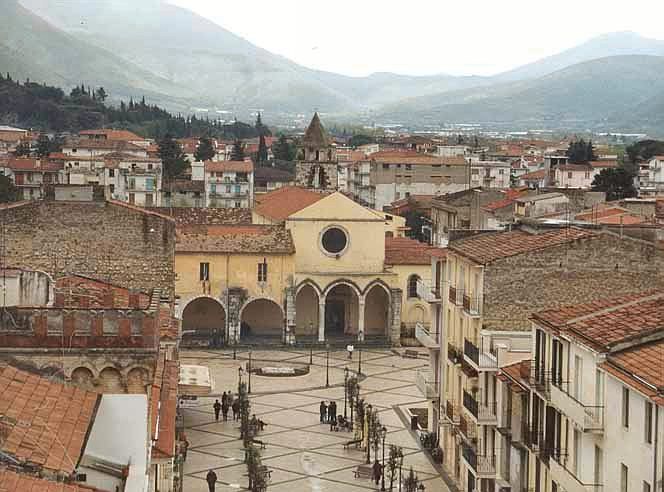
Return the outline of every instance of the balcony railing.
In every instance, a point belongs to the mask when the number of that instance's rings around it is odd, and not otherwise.
[[[448,299],[450,303],[456,304],[457,302],[457,289],[454,287],[450,286],[449,288]]]
[[[476,342],[465,338],[464,343],[464,353],[471,362],[480,370],[497,370],[498,366],[497,349],[491,344],[487,352],[485,348],[484,338],[478,347]]]
[[[603,484],[595,483],[583,483],[577,476],[577,474],[568,469],[564,460],[551,460],[549,463],[551,477],[564,491],[603,492]]]
[[[482,423],[497,423],[497,416],[496,409],[497,411],[497,406],[496,402],[490,402],[488,403],[480,403],[478,406],[478,420]]]
[[[453,423],[460,423],[460,419],[461,417],[458,405],[454,402],[448,399],[446,402],[445,412],[448,419]]]
[[[459,430],[466,439],[466,440],[476,444],[477,441],[477,428],[476,424],[462,415],[461,414],[459,424]]]
[[[461,362],[460,358],[461,360],[462,355],[459,349],[453,345],[449,343],[448,342],[448,347],[447,352],[448,356],[448,360],[454,364],[457,364]]]
[[[478,417],[478,405],[477,401],[471,394],[464,390],[463,393],[463,405],[466,410],[477,419]]]
[[[462,455],[464,459],[473,470],[477,471],[477,455],[474,449],[469,445],[463,442],[462,447]]]
[[[436,350],[440,350],[440,334],[437,332],[432,332],[429,327],[425,326],[422,322],[417,322],[415,329],[415,336],[418,341],[425,347],[429,349]]]
[[[595,405],[585,405],[569,393],[569,384],[565,382],[552,382],[549,387],[551,402],[563,413],[569,418],[576,423],[577,426],[586,432],[602,432],[604,428],[604,407]]]
[[[546,371],[543,363],[537,364],[534,359],[531,363],[530,378],[530,385],[535,389],[549,401],[550,400],[551,384],[552,375],[551,371]]]
[[[463,293],[463,308],[466,313],[472,316],[480,316],[482,308],[483,302],[483,296],[475,294],[467,293]]]
[[[418,388],[423,396],[428,399],[434,399],[438,398],[439,394],[439,386],[437,382],[431,379],[431,377],[428,371],[420,370],[416,372],[416,376],[415,381]]]
[[[475,343],[467,339],[464,339],[464,355],[468,357],[471,361],[475,363],[475,365],[479,366],[479,349]]]
[[[477,471],[479,475],[494,475],[496,472],[496,455],[495,454],[491,455],[481,455],[477,457]]]

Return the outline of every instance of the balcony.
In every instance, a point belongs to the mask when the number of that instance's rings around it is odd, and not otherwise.
[[[476,445],[478,437],[477,428],[476,424],[462,415],[461,414],[459,422],[459,430],[462,435],[466,440],[472,444]]]
[[[438,290],[433,286],[418,279],[417,284],[417,293],[418,297],[427,302],[431,303],[435,303],[440,302],[440,294]]]
[[[460,350],[452,344],[448,343],[447,356],[448,354],[448,360],[455,365],[460,363],[461,361],[462,355]]]
[[[486,371],[498,369],[497,350],[491,345],[488,352],[484,350],[484,341],[482,341],[479,348],[475,341],[464,339],[464,354],[466,358],[477,370]]]
[[[431,332],[430,329],[420,322],[417,322],[415,329],[415,336],[418,341],[425,347],[431,350],[440,350],[440,334],[436,332]]]
[[[449,290],[448,295],[449,302],[458,306],[463,306],[463,290],[455,287],[450,286]]]
[[[587,483],[581,482],[573,472],[566,467],[563,461],[559,462],[556,460],[550,460],[549,467],[552,479],[566,492],[603,492],[603,484]]]
[[[250,195],[248,190],[237,192],[234,191],[230,192],[222,191],[216,190],[218,191],[210,191],[209,196],[212,198],[230,198],[228,199],[237,198],[246,198]]]
[[[474,396],[469,393],[465,390],[463,392],[463,405],[466,410],[473,416],[477,419],[479,410],[477,401]]]
[[[459,407],[455,402],[448,400],[446,402],[445,413],[449,421],[455,424],[460,423],[461,415]]]
[[[531,363],[531,368],[529,376],[529,382],[531,387],[533,388],[548,401],[550,401],[551,393],[551,372],[545,370],[544,365],[540,363],[539,366],[534,359]]]
[[[600,433],[604,430],[604,406],[593,406],[585,405],[572,396],[566,390],[568,385],[565,382],[560,384],[550,384],[550,391],[551,403],[570,419],[574,421],[577,426],[585,432]]]
[[[462,454],[463,458],[471,469],[477,472],[477,455],[474,449],[469,445],[463,442],[462,447]]]
[[[483,296],[475,294],[464,293],[463,295],[462,302],[464,311],[469,315],[475,317],[481,316],[481,312],[483,304]]]
[[[477,419],[480,424],[489,425],[497,425],[497,406],[496,402],[491,402],[487,403],[479,403],[478,408],[478,414]]]
[[[478,476],[483,477],[490,477],[495,476],[496,472],[496,455],[495,454],[491,455],[481,455],[477,457],[477,472]]]
[[[424,371],[420,370],[416,374],[415,382],[421,394],[427,399],[437,399],[439,396],[439,388],[438,383],[432,380],[430,375],[428,371]]]

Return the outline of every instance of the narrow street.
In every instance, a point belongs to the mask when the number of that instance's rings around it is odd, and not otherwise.
[[[344,414],[344,368],[358,370],[358,351],[350,362],[345,351],[334,351],[329,353],[329,372],[326,352],[314,351],[310,374],[296,377],[268,377],[251,375],[251,412],[268,424],[257,438],[266,443],[266,449],[261,451],[263,463],[272,471],[268,492],[346,492],[381,489],[367,479],[354,477],[355,467],[366,462],[366,452],[354,448],[344,449],[344,443],[353,439],[353,432],[331,432],[329,425],[319,423],[319,406],[321,401],[336,401],[337,413]],[[386,449],[391,444],[402,446],[404,454],[403,475],[412,467],[429,492],[448,492],[447,487],[425,455],[407,425],[406,408],[423,408],[426,404],[414,383],[416,370],[427,365],[427,358],[411,359],[403,358],[388,350],[373,350],[362,353],[362,373],[368,377],[360,382],[360,397],[378,409],[380,421],[387,428]],[[184,426],[190,445],[185,467],[184,488],[186,492],[207,492],[205,476],[209,469],[214,469],[219,479],[216,491],[245,490],[247,481],[242,443],[239,439],[239,423],[230,421],[215,423],[212,405],[215,398],[207,398],[184,411]],[[230,390],[237,392],[238,368],[247,364],[248,352],[238,352],[236,361],[230,351],[186,351],[181,354],[183,363],[209,366],[215,382],[215,394]],[[269,365],[269,361],[307,365],[311,356],[308,351],[252,351],[254,366]],[[325,387],[328,375],[330,387]],[[383,452],[379,449],[379,461]]]

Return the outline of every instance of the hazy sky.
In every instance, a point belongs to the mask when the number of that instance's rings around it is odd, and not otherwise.
[[[168,0],[173,3],[193,10],[259,46],[306,66],[351,75],[362,75],[383,71],[418,75],[438,73],[490,75],[524,64],[573,46],[599,34],[608,32],[630,30],[648,37],[664,39],[664,0],[632,0],[625,2],[614,0],[372,0]]]

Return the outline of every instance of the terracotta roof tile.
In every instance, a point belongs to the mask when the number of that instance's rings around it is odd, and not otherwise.
[[[19,474],[13,471],[6,469],[0,469],[0,492],[105,492],[103,490],[75,483],[52,482],[45,479],[34,476]]]
[[[44,159],[26,158],[10,158],[6,164],[7,167],[15,171],[49,172],[56,172],[62,170],[64,166],[62,162],[52,162]]]
[[[540,170],[539,170],[524,174],[519,177],[519,179],[525,180],[529,180],[544,179],[547,175],[547,171],[546,169],[542,169]]]
[[[179,362],[175,360],[166,360],[164,355],[159,357],[150,396],[151,432],[153,443],[153,453],[155,449],[161,456],[173,457],[175,453],[176,421],[177,396],[179,373]]]
[[[415,165],[430,165],[463,166],[467,165],[465,158],[461,156],[442,158],[419,153],[414,154],[410,153],[392,153],[388,155],[371,154],[370,159],[380,164],[392,164]]]
[[[555,331],[563,333],[589,345],[594,349],[607,351],[620,342],[631,341],[637,339],[642,336],[660,330],[664,323],[664,292],[648,292],[644,293],[631,294],[609,299],[604,299],[593,302],[542,311],[531,316],[534,321]]]
[[[303,188],[286,186],[256,198],[257,203],[255,208],[255,212],[260,215],[275,220],[285,220],[290,216],[299,211],[313,204],[326,197],[328,194],[314,192]]]
[[[36,464],[53,471],[69,474],[73,472],[82,452],[86,435],[92,423],[100,396],[96,393],[50,381],[44,378],[7,366],[0,374],[0,423],[1,435],[7,436],[0,444],[0,449],[18,460]]]
[[[520,390],[529,391],[529,386],[528,379],[529,379],[531,360],[528,359],[505,366],[500,369],[500,374],[506,376],[509,381],[519,386]]]
[[[427,265],[431,264],[431,259],[434,253],[439,252],[440,248],[434,248],[424,243],[408,238],[385,238],[385,263],[388,265],[396,265],[400,264],[407,265]]]
[[[489,263],[496,260],[551,247],[582,239],[597,237],[595,233],[575,227],[550,230],[539,233],[532,233],[521,230],[516,230],[505,232],[494,232],[484,233],[450,242],[448,249],[481,264]]]
[[[636,387],[647,395],[661,401],[664,397],[664,339],[656,342],[640,346],[610,355],[602,367],[629,384]]]
[[[195,230],[178,232],[176,240],[176,252],[200,252],[223,253],[252,254],[293,254],[296,250],[290,232],[281,226],[249,225],[241,225],[239,226],[203,226]]]
[[[205,161],[204,165],[205,167],[205,172],[234,172],[249,173],[253,172],[254,168],[252,161]]]
[[[144,292],[132,292],[126,288],[103,281],[79,275],[70,275],[70,276],[58,278],[55,287],[56,294],[62,294],[64,301],[64,307],[74,307],[117,309],[148,309],[150,302],[150,297]]]
[[[251,224],[252,220],[251,210],[242,208],[198,208],[176,207],[149,207],[150,211],[173,218],[178,229],[182,229],[189,226],[202,225],[228,225]]]
[[[79,132],[79,135],[85,136],[104,135],[107,140],[126,141],[136,141],[145,140],[144,138],[139,136],[134,133],[127,130],[103,129],[92,129],[90,130],[84,130]]]

